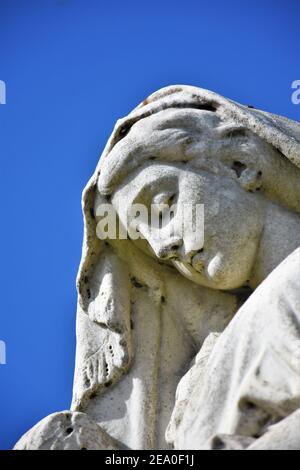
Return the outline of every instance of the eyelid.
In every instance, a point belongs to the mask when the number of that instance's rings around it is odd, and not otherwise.
[[[247,128],[243,126],[238,126],[233,124],[231,125],[225,125],[218,128],[217,131],[219,137],[227,137],[244,136],[248,133],[248,129]]]
[[[167,204],[171,201],[170,200],[174,198],[175,194],[173,191],[168,191],[170,192],[163,192],[155,195],[152,200],[152,204]]]

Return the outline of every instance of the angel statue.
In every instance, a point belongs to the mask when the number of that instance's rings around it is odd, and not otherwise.
[[[124,118],[118,121],[93,175],[83,193],[84,237],[82,258],[78,275],[77,348],[72,410],[51,414],[25,434],[16,445],[18,449],[300,449],[300,124],[278,116],[239,104],[206,90],[190,86],[169,86],[154,93]],[[159,223],[153,231],[146,217],[131,220],[141,237],[133,237],[125,226],[127,236],[100,236],[97,229],[104,219],[100,208],[107,204],[114,208],[119,226],[124,228],[123,213],[129,213],[135,203],[149,208],[156,204],[177,208],[166,223]],[[185,204],[204,206],[204,235],[201,243],[196,243],[192,228],[180,231]]]

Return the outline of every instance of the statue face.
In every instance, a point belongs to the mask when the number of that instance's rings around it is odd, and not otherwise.
[[[263,200],[261,196],[247,192],[230,178],[195,169],[185,164],[146,163],[142,168],[130,175],[112,195],[112,202],[118,212],[131,209],[133,204],[144,204],[150,210],[152,204],[177,205],[173,217],[165,224],[161,224],[153,230],[150,220],[144,219],[136,222],[138,230],[145,239],[134,241],[140,249],[148,254],[175,266],[180,273],[192,281],[201,285],[217,289],[234,289],[245,285],[250,276],[255,259],[263,224]],[[192,226],[182,231],[184,204],[203,204],[205,217],[204,224],[204,246],[195,245],[195,237],[191,236]]]

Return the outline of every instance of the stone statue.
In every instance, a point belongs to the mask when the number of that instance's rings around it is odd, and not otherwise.
[[[78,297],[76,367],[71,411],[56,413],[42,420],[17,443],[16,449],[251,449],[300,449],[300,124],[284,118],[243,106],[206,90],[188,86],[171,86],[154,93],[117,124],[96,169],[83,194],[83,209],[85,228],[82,259],[77,279]],[[97,227],[103,218],[99,211],[103,204],[110,204],[117,211],[119,226],[123,225],[122,213],[136,203],[148,207],[157,203],[167,205],[204,204],[204,242],[195,246],[191,227],[179,236],[179,228],[182,224],[182,211],[175,212],[170,222],[173,231],[167,233],[165,224],[158,225],[154,236],[148,221],[143,218],[136,226],[141,238],[124,237],[98,238]]]

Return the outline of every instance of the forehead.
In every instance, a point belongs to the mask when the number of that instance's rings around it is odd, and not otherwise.
[[[186,129],[192,131],[208,130],[213,129],[219,126],[222,120],[217,116],[216,112],[202,109],[197,109],[189,108],[183,109],[171,108],[169,109],[163,110],[139,121],[133,125],[130,132],[132,133],[150,130],[156,131],[177,128]]]
[[[187,108],[185,109],[171,108],[156,113],[135,123],[131,128],[127,135],[116,144],[101,165],[101,173],[98,179],[98,188],[101,194],[111,194],[124,180],[128,175],[133,173],[137,168],[141,168],[145,163],[154,160],[169,162],[182,162],[193,161],[194,166],[201,167],[206,170],[213,170],[212,166],[218,166],[226,156],[235,156],[241,152],[246,153],[253,153],[253,148],[257,143],[254,135],[245,128],[231,121],[222,119],[214,111]]]

